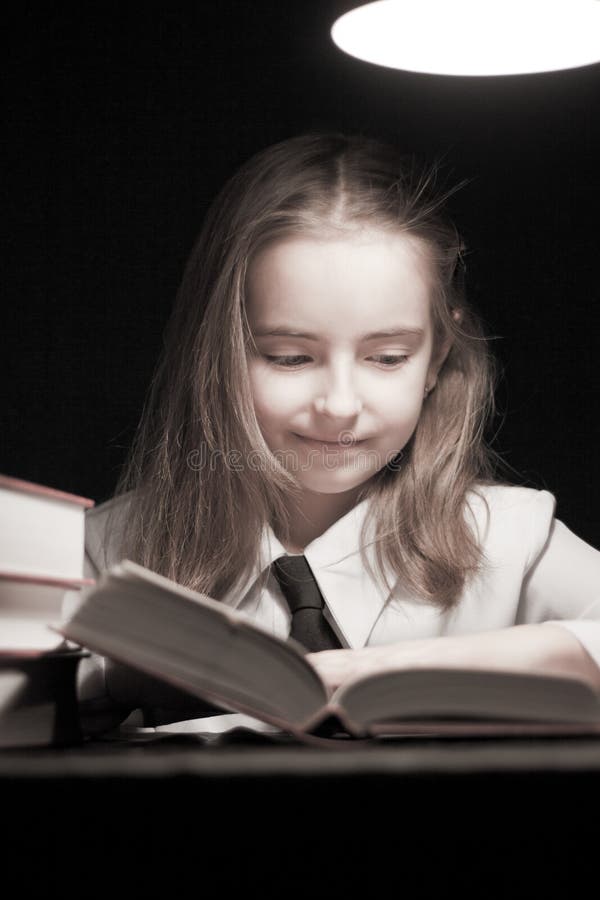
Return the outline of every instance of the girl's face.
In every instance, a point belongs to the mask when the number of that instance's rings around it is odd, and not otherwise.
[[[294,236],[268,246],[255,257],[248,271],[246,299],[248,320],[259,352],[252,352],[248,359],[255,412],[267,445],[306,490],[322,493],[340,493],[360,487],[407,444],[419,419],[426,386],[432,388],[444,355],[434,352],[430,305],[429,265],[421,244],[402,234],[366,229],[357,234],[330,239]]]

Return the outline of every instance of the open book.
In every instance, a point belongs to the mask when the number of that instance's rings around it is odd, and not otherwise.
[[[422,668],[387,671],[349,681],[330,696],[319,675],[306,658],[306,650],[294,640],[276,638],[251,622],[246,615],[208,597],[181,586],[126,559],[102,574],[96,585],[82,591],[82,602],[71,618],[60,626],[60,632],[70,641],[139,670],[229,711],[244,713],[299,737],[345,735],[360,738],[384,735],[537,734],[600,733],[600,697],[588,686],[575,678],[534,675],[520,672]]]

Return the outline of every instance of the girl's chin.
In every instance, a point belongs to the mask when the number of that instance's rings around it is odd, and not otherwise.
[[[340,494],[360,489],[375,473],[364,473],[358,476],[347,473],[336,476],[331,470],[327,470],[320,476],[306,477],[306,473],[293,473],[302,489],[315,493],[322,494]]]

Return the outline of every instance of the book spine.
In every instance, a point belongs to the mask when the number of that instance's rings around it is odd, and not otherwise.
[[[329,703],[326,705],[317,711],[318,712],[302,723],[301,727],[303,732],[315,733],[324,730],[331,730],[328,723],[339,725],[339,729],[345,731],[349,737],[356,739],[367,738],[368,734],[367,729],[359,723],[350,719],[345,709],[337,703]]]

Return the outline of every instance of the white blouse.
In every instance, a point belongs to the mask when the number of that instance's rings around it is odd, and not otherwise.
[[[548,492],[513,486],[481,486],[467,498],[486,563],[480,573],[467,583],[457,605],[448,613],[406,592],[397,578],[387,571],[391,592],[370,577],[361,560],[359,539],[368,501],[361,502],[303,550],[325,600],[325,615],[344,647],[357,648],[408,640],[474,633],[520,625],[553,621],[572,632],[600,667],[600,552],[572,533],[564,524],[554,518],[555,498]],[[289,633],[291,615],[273,574],[261,592],[258,576],[286,551],[269,527],[262,534],[259,557],[251,574],[236,584],[223,601],[244,613],[265,630],[284,639]],[[116,531],[104,541],[106,515],[118,503],[116,522],[127,510],[127,498],[117,498],[87,512],[85,576],[97,578],[102,569],[119,561],[114,549]],[[79,690],[82,703],[106,695],[103,661],[94,656],[81,669]],[[184,730],[219,731],[240,724],[257,724],[248,717],[229,714],[161,727],[161,730]],[[77,598],[72,594],[66,596],[65,615],[69,614]],[[366,553],[372,567],[376,562],[373,547],[367,540]]]

